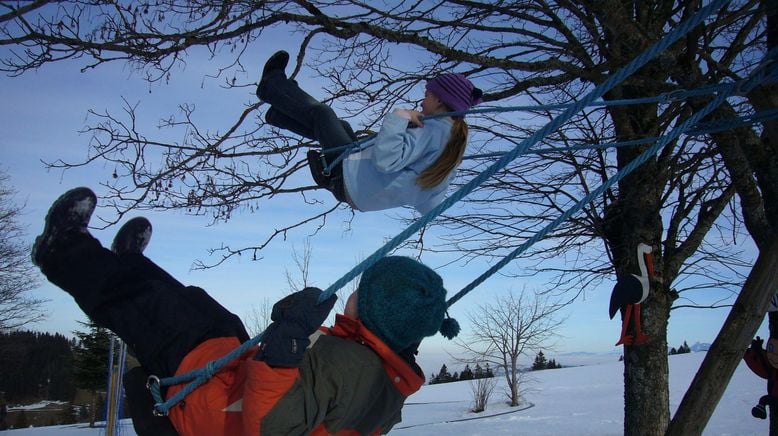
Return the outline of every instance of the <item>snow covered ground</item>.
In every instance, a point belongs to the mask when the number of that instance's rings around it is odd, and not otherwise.
[[[500,381],[485,412],[478,414],[469,413],[472,397],[469,382],[463,382],[426,386],[409,398],[403,411],[404,420],[390,433],[394,435],[426,435],[437,434],[460,435],[623,435],[623,389],[622,380],[623,366],[621,362],[611,362],[528,373],[524,388],[524,405],[518,408],[510,408],[505,405],[504,384]],[[767,421],[756,419],[749,414],[751,409],[766,391],[766,382],[754,374],[741,362],[703,435],[755,435],[768,433]],[[670,403],[675,410],[706,353],[697,353],[670,356]],[[80,425],[14,430],[0,432],[9,436],[97,436],[105,433],[100,429],[90,429]],[[127,423],[121,434],[129,436],[134,435],[131,424]]]

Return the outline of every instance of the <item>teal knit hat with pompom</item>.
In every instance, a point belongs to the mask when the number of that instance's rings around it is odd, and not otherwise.
[[[358,315],[367,328],[386,343],[393,351],[398,352],[418,343],[425,337],[434,335],[438,331],[450,340],[461,330],[458,323],[447,315],[446,293],[441,277],[430,268],[411,258],[399,256],[389,256],[381,259],[363,273],[357,291]]]

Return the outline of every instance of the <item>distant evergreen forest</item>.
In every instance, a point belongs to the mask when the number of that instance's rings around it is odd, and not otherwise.
[[[8,429],[79,423],[89,423],[90,427],[94,426],[96,421],[104,418],[106,411],[105,393],[107,388],[109,369],[109,357],[111,346],[111,332],[90,323],[82,323],[85,331],[74,331],[75,338],[70,339],[62,335],[30,331],[12,331],[0,332],[0,431]],[[33,409],[15,408],[14,406],[35,404],[47,403]],[[122,403],[119,410],[120,417],[126,417],[126,407]],[[137,361],[128,356],[127,367],[137,365]],[[114,347],[114,359],[118,358],[118,347]]]
[[[74,375],[74,357],[73,350],[76,345],[76,339],[69,339],[63,335],[26,331],[14,331],[6,333],[0,332],[0,394],[0,400],[13,404],[23,404],[45,399],[50,400],[71,401],[76,391],[76,383]]]

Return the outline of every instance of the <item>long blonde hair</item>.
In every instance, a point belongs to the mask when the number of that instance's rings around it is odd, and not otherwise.
[[[449,140],[445,146],[442,153],[435,162],[418,175],[415,183],[424,189],[428,189],[438,185],[445,180],[450,173],[459,165],[462,160],[467,143],[468,127],[463,118],[464,117],[454,117],[454,119]]]

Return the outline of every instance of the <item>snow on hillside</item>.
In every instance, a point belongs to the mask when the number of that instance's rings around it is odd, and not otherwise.
[[[517,409],[505,406],[504,385],[500,379],[486,412],[477,415],[468,412],[472,402],[469,382],[463,382],[426,386],[409,398],[403,412],[403,422],[397,425],[391,435],[424,435],[437,434],[460,435],[595,435],[599,436],[623,434],[623,365],[617,361],[528,373],[524,385],[524,404]],[[745,365],[741,363],[705,431],[706,436],[742,436],[768,433],[767,421],[756,419],[749,414],[751,409],[766,391],[766,382],[753,374]],[[706,354],[702,352],[670,356],[671,410],[676,408]],[[15,430],[0,433],[10,436],[98,436],[104,434],[103,430],[85,428],[81,425]],[[131,436],[135,434],[128,423],[123,429],[122,435]]]
[[[707,343],[705,343],[695,342],[690,348],[692,352],[708,351],[710,348],[711,344]]]

